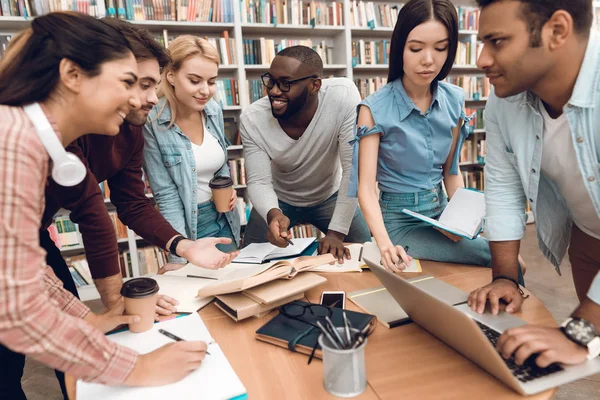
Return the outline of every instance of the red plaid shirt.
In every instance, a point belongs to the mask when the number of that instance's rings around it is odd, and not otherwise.
[[[39,245],[39,232],[44,204],[44,191],[48,173],[49,157],[31,123],[21,107],[0,106],[0,343],[13,350],[31,357],[49,366],[86,381],[115,385],[123,383],[132,371],[138,357],[134,351],[111,342],[99,331],[82,319],[90,312],[89,308],[62,287],[62,283],[45,263],[45,252]]]

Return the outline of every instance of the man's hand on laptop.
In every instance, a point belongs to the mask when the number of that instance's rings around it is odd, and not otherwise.
[[[267,238],[270,243],[276,246],[284,248],[288,246],[289,242],[285,239],[288,238],[288,233],[290,222],[289,218],[284,215],[281,210],[273,208],[268,212],[267,219],[268,229],[267,234]]]
[[[578,364],[583,362],[587,359],[588,349],[569,340],[558,328],[552,328],[530,325],[520,327],[506,330],[500,337],[497,343],[497,348],[503,357],[507,359],[513,354],[516,363],[521,365],[532,355],[537,354],[536,363],[538,366],[544,368],[553,363],[558,362],[566,364]]]
[[[503,300],[506,304],[505,312],[512,313],[520,311],[524,299],[514,283],[508,280],[502,279],[497,280],[485,286],[471,292],[468,299],[468,304],[472,310],[481,314],[484,312],[486,304],[489,301],[491,312],[496,315],[500,310],[500,301]]]
[[[339,264],[343,264],[345,258],[349,260],[351,258],[350,254],[350,250],[344,246],[343,241],[345,235],[341,233],[335,231],[329,230],[323,239],[320,240],[318,250],[318,254],[324,254],[331,253],[337,260]]]

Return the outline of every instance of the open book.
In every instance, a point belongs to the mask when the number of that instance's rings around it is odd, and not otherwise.
[[[469,239],[473,239],[477,237],[481,231],[483,218],[485,215],[485,206],[484,193],[479,191],[461,188],[459,188],[455,193],[437,221],[416,212],[404,209],[404,213],[419,219],[436,227],[461,237]]]
[[[294,245],[289,245],[284,248],[280,248],[270,243],[253,243],[242,249],[234,261],[236,263],[248,263],[255,264],[282,258],[289,258],[301,255],[316,239],[314,238],[294,238],[293,241]]]
[[[335,261],[333,255],[328,254],[317,256],[300,257],[292,260],[283,260],[271,263],[252,265],[242,269],[233,269],[229,272],[219,277],[219,280],[206,286],[200,288],[197,293],[198,297],[205,297],[238,292],[278,279],[293,279],[299,272],[308,271],[318,266]]]

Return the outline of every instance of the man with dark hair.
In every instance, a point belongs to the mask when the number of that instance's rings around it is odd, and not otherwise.
[[[343,78],[321,79],[323,66],[320,56],[311,47],[293,46],[279,52],[273,61],[268,72],[260,76],[269,95],[254,103],[242,114],[240,128],[245,153],[249,195],[253,208],[245,234],[245,244],[268,241],[280,247],[287,247],[288,229],[297,224],[310,223],[326,234],[319,244],[319,253],[332,253],[340,262],[349,257],[349,250],[342,245],[344,241],[361,243],[370,240],[369,230],[355,199],[348,197],[348,186],[351,167],[352,149],[349,143],[353,136],[356,119],[356,107],[360,100],[358,90],[350,80]]]
[[[69,188],[60,186],[49,177],[45,195],[46,203],[40,236],[40,244],[47,251],[46,261],[53,269],[65,288],[77,296],[77,290],[69,270],[59,250],[50,238],[47,229],[60,207],[70,211],[70,219],[79,225],[91,273],[104,305],[112,313],[123,313],[124,305],[120,292],[122,280],[116,234],[98,183],[107,180],[110,191],[111,202],[116,208],[120,220],[153,245],[175,253],[202,267],[216,269],[228,264],[237,254],[224,254],[215,247],[219,243],[229,243],[229,239],[210,238],[193,241],[186,239],[169,224],[146,196],[142,172],[144,138],[141,128],[153,106],[157,104],[156,88],[161,78],[160,71],[169,61],[169,53],[155,41],[149,32],[140,29],[127,22],[112,19],[107,22],[122,33],[129,42],[137,61],[139,75],[137,83],[141,107],[130,112],[126,117],[118,136],[85,135],[67,147],[67,151],[76,154],[89,169],[84,182]],[[26,398],[21,386],[25,357],[0,345],[0,397],[15,400]],[[160,296],[156,308],[157,313],[167,315],[176,311],[177,301],[167,296]],[[55,371],[64,395],[67,399],[63,372]]]
[[[575,364],[600,355],[600,272],[600,144],[600,34],[590,32],[592,9],[591,0],[510,0],[502,1],[480,0],[481,11],[479,36],[485,45],[476,63],[486,74],[495,90],[486,104],[485,119],[487,154],[485,171],[486,185],[486,214],[484,228],[492,250],[493,282],[469,294],[469,306],[478,312],[483,312],[488,301],[494,314],[498,312],[500,300],[506,301],[506,312],[519,312],[525,296],[517,283],[517,257],[526,222],[525,205],[527,199],[535,216],[539,244],[543,253],[560,275],[560,264],[568,248],[576,291],[581,304],[559,329],[536,326],[527,326],[506,331],[499,340],[498,347],[504,357],[514,355],[517,363],[522,363],[533,354],[539,354],[536,363],[543,367],[555,362]]]

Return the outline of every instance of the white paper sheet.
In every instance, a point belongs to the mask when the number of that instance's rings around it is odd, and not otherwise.
[[[77,400],[165,400],[169,399],[186,400],[195,400],[199,399],[208,400],[241,399],[245,398],[246,389],[235,373],[218,344],[213,343],[207,348],[211,355],[207,355],[198,369],[177,383],[156,387],[120,387],[81,382],[77,381]],[[132,333],[128,331],[108,336],[110,340],[130,348],[142,354],[150,352],[173,341],[162,334],[158,333],[158,329],[164,329],[186,340],[200,340],[208,342],[213,340],[198,313],[187,316],[155,324],[151,330],[143,333]]]
[[[180,304],[176,306],[177,312],[190,313],[194,313],[208,304],[215,298],[213,296],[201,298],[196,297],[199,289],[215,281],[207,279],[202,279],[168,275],[155,275],[150,277],[157,281],[159,286],[159,294],[163,294],[176,299]]]

